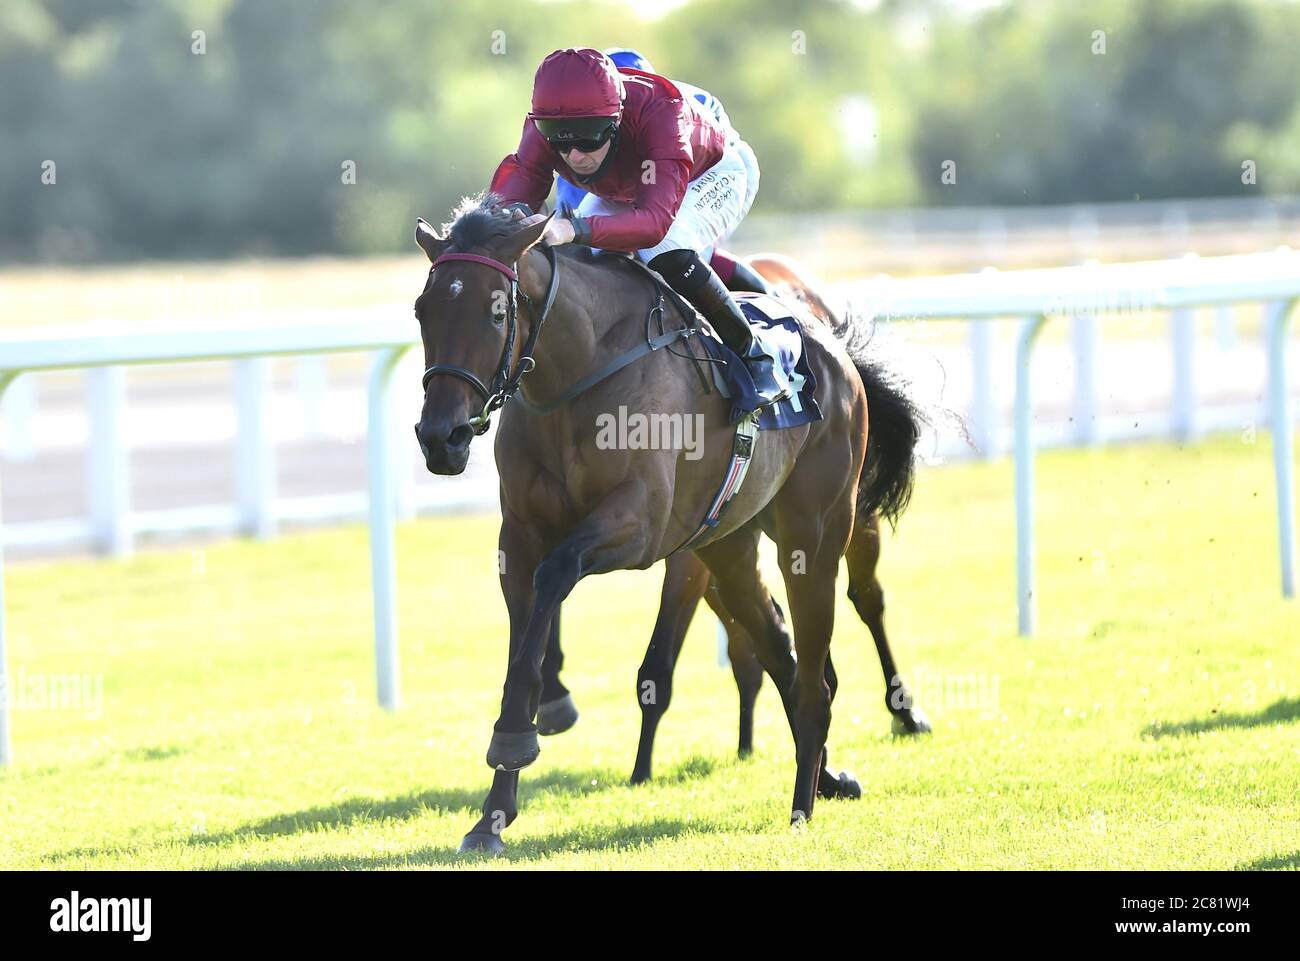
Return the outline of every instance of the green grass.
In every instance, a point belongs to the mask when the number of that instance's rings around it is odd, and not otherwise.
[[[1182,449],[1162,444],[1042,455],[1038,466],[1040,633],[1029,641],[1015,636],[1011,470],[1007,462],[928,470],[883,562],[894,651],[936,727],[931,738],[892,740],[874,648],[846,601],[840,602],[834,651],[841,681],[831,733],[831,764],[855,769],[866,792],[859,802],[821,802],[805,831],[787,828],[793,749],[770,682],[760,697],[754,758],[735,760],[736,696],[729,672],[716,667],[712,623],[700,616],[688,638],[650,786],[627,787],[639,722],[633,680],[655,612],[660,569],[607,576],[581,584],[565,610],[566,676],[584,716],[569,734],[544,740],[541,760],[523,775],[521,819],[508,831],[506,859],[459,861],[454,848],[473,820],[490,777],[482,758],[501,691],[506,625],[495,577],[495,523],[483,518],[420,520],[398,530],[404,709],[391,715],[374,706],[367,542],[360,527],[188,550],[148,551],[129,561],[11,565],[6,578],[13,680],[59,675],[102,677],[102,713],[27,707],[14,713],[15,765],[0,776],[0,868],[375,868],[462,865],[627,868],[1295,868],[1300,860],[1300,607],[1279,597],[1270,448],[1233,437]]]

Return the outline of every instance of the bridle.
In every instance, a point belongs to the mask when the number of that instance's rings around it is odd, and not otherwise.
[[[469,384],[484,401],[481,412],[468,421],[476,436],[485,433],[491,425],[490,415],[519,391],[523,377],[536,367],[534,351],[543,324],[554,302],[558,286],[558,259],[553,248],[543,245],[542,250],[551,267],[551,273],[541,311],[537,312],[526,293],[522,294],[533,316],[528,336],[523,347],[519,363],[512,375],[510,367],[517,331],[517,302],[520,295],[518,280],[518,261],[513,267],[489,257],[466,253],[449,253],[439,256],[431,265],[431,274],[441,264],[451,261],[465,261],[486,265],[505,275],[510,283],[506,338],[499,363],[489,387],[470,370],[452,365],[433,365],[424,371],[421,388],[427,393],[429,383],[435,375],[443,374],[458,378]]]

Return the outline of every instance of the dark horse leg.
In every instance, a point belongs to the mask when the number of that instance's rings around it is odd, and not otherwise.
[[[715,585],[711,584],[705,596],[707,602],[728,633],[728,658],[737,686],[739,698],[739,723],[738,756],[745,758],[753,753],[753,722],[756,699],[762,684],[763,668],[755,654],[753,642],[745,630],[726,610],[722,603]],[[773,604],[778,617],[783,625],[784,619],[780,606],[773,599]]]
[[[564,658],[560,645],[560,614],[558,610],[552,620],[550,633],[542,665],[542,693],[537,715],[538,733],[545,736],[562,733],[572,728],[580,717],[569,691],[560,679]]]
[[[511,512],[505,510],[499,536],[500,549],[510,562],[502,568],[501,582],[510,620],[509,664],[514,664],[520,654],[525,630],[533,605],[533,572],[542,549],[528,530]],[[494,773],[491,787],[482,807],[481,817],[462,841],[460,851],[486,851],[496,854],[505,850],[500,833],[517,818],[518,768],[510,770],[500,766]]]
[[[734,622],[752,644],[752,655],[772,679],[781,697],[792,732],[796,734],[795,687],[796,667],[791,640],[777,606],[763,582],[759,572],[757,551],[760,533],[758,522],[754,521],[723,539],[702,548],[697,554],[710,570],[716,590],[716,598],[724,624]]]
[[[879,520],[874,513],[858,524],[846,554],[849,576],[848,596],[862,621],[868,626],[875,642],[886,684],[886,705],[893,718],[892,726],[895,734],[912,735],[931,732],[931,726],[923,711],[913,703],[912,697],[897,670],[886,638],[883,619],[884,609],[884,594],[876,574],[880,551]]]
[[[637,699],[642,712],[641,733],[631,783],[636,784],[650,780],[653,747],[658,725],[670,703],[675,665],[701,596],[705,597],[728,633],[728,655],[739,692],[740,710],[738,755],[744,757],[752,753],[753,709],[762,679],[762,668],[753,652],[752,643],[737,621],[728,614],[711,582],[707,567],[694,554],[671,555],[667,560],[659,614],[651,640],[637,678]]]
[[[649,645],[637,676],[637,698],[642,717],[641,731],[631,784],[640,784],[650,779],[653,745],[658,725],[668,708],[671,698],[673,673],[687,630],[708,582],[708,571],[692,553],[673,555],[667,558],[659,612]]]
[[[825,474],[800,481],[797,474],[775,502],[776,536],[792,617],[797,658],[795,683],[797,772],[792,802],[791,820],[794,825],[811,819],[816,794],[840,793],[832,788],[828,793],[825,744],[830,727],[834,672],[828,657],[834,622],[834,593],[839,561],[851,537],[854,508],[851,499],[822,487],[830,480]],[[843,793],[851,797],[856,783],[846,774]],[[807,514],[811,504],[832,506],[809,518]]]
[[[728,656],[737,685],[740,698],[740,729],[738,755],[748,757],[753,751],[753,713],[756,700],[762,682],[763,668],[755,654],[752,640],[736,619],[728,613],[720,598],[716,585],[711,582],[705,596],[711,607],[728,632]],[[862,795],[860,786],[850,773],[833,774],[828,768],[824,752],[822,769],[819,775],[818,790],[820,796],[826,798],[858,798]],[[825,675],[832,701],[838,686],[838,681],[828,652]],[[772,599],[776,617],[785,632],[785,618],[779,603]],[[789,637],[786,631],[787,651]]]
[[[500,548],[512,559],[501,579],[511,623],[510,657],[500,710],[485,760],[495,771],[493,785],[483,806],[483,814],[462,842],[461,850],[503,850],[499,833],[517,817],[517,772],[533,762],[540,753],[535,719],[542,690],[541,668],[553,621],[562,603],[583,576],[633,567],[646,552],[646,534],[644,520],[647,508],[638,486],[614,490],[596,510],[586,516],[561,543],[546,551],[525,523],[510,512],[503,513]]]

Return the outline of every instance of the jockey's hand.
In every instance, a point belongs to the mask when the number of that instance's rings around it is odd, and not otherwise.
[[[549,246],[557,246],[573,242],[576,236],[576,230],[570,220],[554,216],[541,240]]]
[[[576,232],[571,221],[558,217],[552,218],[540,241],[548,246],[557,246],[572,242],[576,236]],[[545,220],[548,215],[544,214],[535,214],[522,220],[519,226],[524,227],[532,226]]]

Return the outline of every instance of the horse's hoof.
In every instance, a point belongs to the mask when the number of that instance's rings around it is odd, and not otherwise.
[[[843,771],[837,777],[838,784],[836,795],[839,798],[856,800],[862,797],[862,789],[860,784],[851,772]]]
[[[567,694],[560,698],[541,704],[538,710],[537,721],[538,733],[544,736],[560,734],[572,728],[577,722],[579,715],[571,695]]]
[[[892,715],[891,728],[892,734],[896,736],[906,736],[931,733],[932,729],[927,717],[919,707],[913,707]]]
[[[796,810],[792,812],[790,824],[793,831],[803,831],[807,826],[809,819],[808,815],[803,810]]]
[[[536,729],[525,732],[494,732],[486,756],[487,765],[496,770],[511,772],[519,770],[534,762],[541,753]]]
[[[457,852],[463,854],[476,854],[483,853],[498,857],[505,852],[505,846],[498,835],[493,833],[471,832],[464,837]]]
[[[817,791],[818,797],[829,800],[836,799],[860,799],[862,795],[861,786],[851,772],[844,771],[832,778],[829,771],[825,771],[819,779]]]

